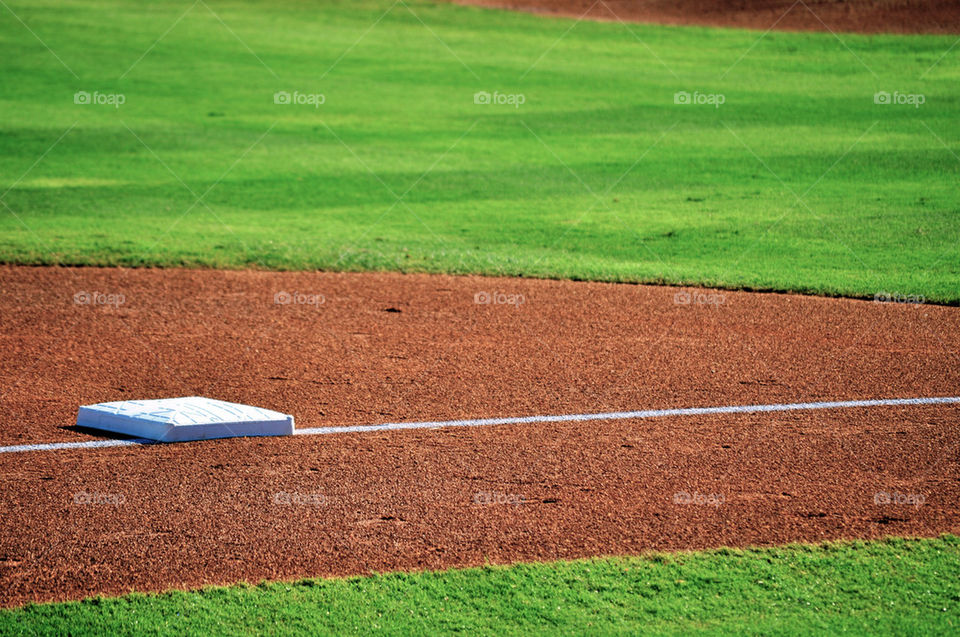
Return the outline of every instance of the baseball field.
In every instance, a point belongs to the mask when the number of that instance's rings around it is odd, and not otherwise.
[[[0,506],[0,634],[621,634],[736,633],[952,634],[960,630],[960,20],[947,2],[764,3],[491,2],[336,1],[172,0],[143,4],[118,0],[0,1]],[[159,444],[75,426],[81,404],[200,395],[292,414],[297,435]]]

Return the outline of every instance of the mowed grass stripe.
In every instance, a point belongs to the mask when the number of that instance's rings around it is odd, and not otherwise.
[[[960,56],[944,54],[954,42],[946,37],[833,35],[751,31],[579,22],[432,3],[393,4],[388,0],[312,3],[243,1],[129,3],[116,0],[80,0],[69,4],[12,0],[9,4],[79,77],[75,77],[16,19],[0,21],[5,90],[0,99],[0,193],[0,262],[453,272],[697,284],[873,297],[878,292],[960,303],[960,194],[955,187],[960,166],[955,114],[960,106]],[[924,95],[924,105],[875,105],[876,91]],[[677,91],[725,96],[720,107],[674,104]],[[124,96],[122,106],[73,103],[76,91]],[[274,104],[276,91],[324,96],[324,104]],[[523,96],[523,105],[473,103],[478,91]]]
[[[744,550],[730,549],[472,569],[268,583],[153,595],[135,594],[113,599],[96,598],[80,602],[34,605],[0,612],[0,634],[97,634],[218,635],[250,632],[274,634],[377,634],[418,635],[455,633],[489,635],[560,634],[812,634],[952,634],[960,628],[960,537],[946,536],[936,539],[833,543]]]

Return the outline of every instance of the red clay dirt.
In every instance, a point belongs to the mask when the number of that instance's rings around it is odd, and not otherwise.
[[[551,15],[609,21],[628,21],[680,25],[697,25],[744,28],[762,30],[856,32],[865,33],[910,33],[951,34],[960,33],[960,4],[954,0],[637,0],[452,0],[459,4],[477,5]]]
[[[366,433],[0,454],[0,605],[208,584],[566,558],[670,549],[960,532],[960,406],[950,405]],[[415,275],[0,267],[0,445],[97,439],[71,428],[78,405],[104,401],[199,394],[293,413],[299,427],[801,401],[960,395],[960,308],[734,292],[596,283]],[[715,497],[706,504],[676,502],[682,493]],[[879,493],[912,497],[913,504],[884,503]],[[524,303],[476,303],[490,297]]]

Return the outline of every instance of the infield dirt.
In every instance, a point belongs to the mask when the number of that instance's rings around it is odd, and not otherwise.
[[[612,21],[629,21],[681,25],[699,25],[744,28],[763,30],[824,31],[874,33],[960,33],[960,3],[950,0],[633,0],[453,0],[461,4],[470,4],[576,18]]]
[[[0,604],[218,583],[498,563],[716,546],[960,532],[960,406],[931,406],[387,432],[219,441],[138,447],[1,454]],[[101,401],[199,394],[294,413],[298,427],[742,404],[960,395],[960,308],[728,291],[557,281],[415,275],[1,267],[0,272],[2,445],[96,439],[71,427],[78,406]]]

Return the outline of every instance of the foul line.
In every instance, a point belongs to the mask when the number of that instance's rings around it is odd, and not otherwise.
[[[527,424],[608,420],[644,419],[661,417],[724,414],[741,414],[773,412],[870,407],[954,404],[960,403],[960,396],[948,397],[938,397],[816,402],[781,404],[704,407],[580,414],[534,416],[445,421],[403,422],[370,425],[338,426],[298,429],[294,435],[321,435],[378,431],[490,426],[513,424]],[[130,439],[19,445],[0,447],[0,453],[9,453],[71,449],[114,447],[155,444],[169,444],[143,439]]]
[[[42,444],[31,444],[14,446],[0,447],[0,453],[11,453],[35,451],[47,451],[69,449],[113,447],[148,444],[152,444],[156,441],[145,439],[134,438],[136,439],[112,440],[103,440],[80,442],[46,443]]]

